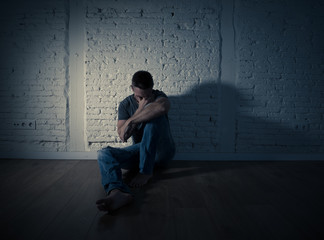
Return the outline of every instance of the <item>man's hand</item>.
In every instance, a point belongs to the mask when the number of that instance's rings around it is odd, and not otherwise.
[[[137,112],[139,112],[143,110],[148,104],[154,101],[154,98],[152,97],[148,98],[142,98],[142,99],[138,101],[139,106]]]
[[[132,123],[132,121],[126,121],[124,125],[120,128],[119,135],[121,139],[123,142],[127,142],[127,141],[132,135],[136,127],[136,124]]]
[[[133,123],[132,122],[131,120],[127,125],[124,130],[124,134],[122,139],[124,143],[125,142],[132,136],[132,135],[137,125]]]

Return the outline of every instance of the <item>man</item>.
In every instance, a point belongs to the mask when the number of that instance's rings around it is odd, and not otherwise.
[[[134,170],[138,170],[137,174],[130,182],[130,187],[141,187],[147,183],[152,176],[154,166],[166,166],[169,161],[173,158],[175,151],[175,145],[171,133],[167,114],[170,108],[170,103],[166,95],[161,91],[157,90],[153,90],[153,79],[150,73],[146,71],[138,71],[133,75],[131,89],[132,87],[133,94],[124,99],[120,104],[118,110],[117,132],[121,140],[125,143],[131,136],[133,140],[133,145],[123,148],[118,148],[108,147],[98,151],[98,162],[102,179],[102,183],[108,196],[96,202],[99,210],[110,212],[126,205],[132,201],[133,197],[128,186],[124,183],[121,169]]]

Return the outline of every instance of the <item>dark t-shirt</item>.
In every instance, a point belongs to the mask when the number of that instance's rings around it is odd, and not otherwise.
[[[118,120],[126,120],[130,118],[136,111],[138,107],[138,104],[134,96],[135,95],[131,95],[127,97],[121,102],[120,102],[118,110]],[[139,143],[141,140],[143,135],[144,125],[145,124],[139,124],[137,128],[132,136],[134,144],[135,143]],[[167,97],[165,93],[161,91],[157,90],[153,90],[154,101],[155,100],[161,97]]]

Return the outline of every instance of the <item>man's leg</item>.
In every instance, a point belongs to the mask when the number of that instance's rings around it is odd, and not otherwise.
[[[157,147],[157,149],[155,161],[155,166],[165,168],[169,165],[170,162],[174,157],[176,150],[175,144],[172,136],[169,124],[169,121],[163,121],[163,128],[162,126],[163,131],[161,133]]]
[[[139,173],[133,180],[130,184],[130,186],[135,187],[140,187],[147,183],[152,176],[154,165],[156,161],[160,164],[170,160],[173,158],[175,149],[174,144],[170,130],[168,119],[164,115],[148,122],[145,126],[142,140],[140,144],[140,154]]]
[[[108,211],[112,211],[117,209],[131,202],[133,198],[127,185],[123,182],[122,178],[121,167],[129,167],[138,165],[139,151],[139,144],[123,148],[116,148],[108,147],[98,151],[98,162],[101,174],[102,180],[102,184],[108,196],[107,198],[101,199],[97,201],[97,205],[99,210]]]

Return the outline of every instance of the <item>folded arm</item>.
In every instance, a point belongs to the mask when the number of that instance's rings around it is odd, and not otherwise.
[[[127,140],[131,135],[137,124],[149,121],[153,119],[168,113],[168,112],[170,108],[170,103],[168,99],[164,97],[162,97],[152,102],[151,103],[149,99],[143,99],[139,102],[139,106],[133,116],[132,116],[127,120],[118,120],[117,127],[117,129],[119,136],[123,142],[127,141]]]

